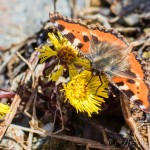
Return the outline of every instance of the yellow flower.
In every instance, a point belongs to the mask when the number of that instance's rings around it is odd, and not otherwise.
[[[49,36],[48,43],[47,43],[41,47],[43,48],[39,48],[35,49],[37,50],[41,53],[39,57],[41,59],[40,62],[42,63],[53,56],[56,56],[55,59],[57,58],[59,60],[58,65],[58,70],[55,72],[49,75],[49,79],[53,81],[57,81],[58,79],[63,73],[64,68],[70,69],[69,70],[69,74],[70,78],[71,78],[79,73],[76,67],[74,66],[81,66],[87,69],[90,68],[90,61],[84,58],[80,58],[78,52],[71,44],[66,38],[62,37],[60,33],[58,33],[58,37],[53,34],[54,33],[49,33],[48,36]],[[53,44],[53,49],[49,46],[52,46]]]
[[[103,102],[105,102],[104,99],[104,98],[108,98],[108,89],[107,91],[108,86],[108,82],[107,78],[103,75],[99,76],[93,76],[91,72],[86,70],[79,74],[72,78],[72,79],[69,83],[65,84],[64,83],[64,87],[66,98],[65,102],[68,99],[71,105],[76,108],[77,112],[87,112],[89,117],[91,117],[91,114],[95,112],[96,114],[101,109],[100,107]]]
[[[6,104],[4,104],[0,103],[0,119],[3,119],[8,112],[10,112],[10,107]]]

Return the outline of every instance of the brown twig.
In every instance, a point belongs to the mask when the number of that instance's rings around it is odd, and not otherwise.
[[[11,112],[7,114],[3,123],[0,123],[0,140],[2,139],[8,127],[12,121],[16,114],[16,113],[21,101],[21,98],[24,93],[26,82],[27,84],[30,79],[32,74],[30,69],[28,69],[25,74],[23,79],[22,80],[20,84],[21,87],[22,85],[22,88],[19,88],[16,95],[15,96],[12,103],[10,108],[11,110]],[[33,70],[35,69],[36,65],[37,65],[39,52],[37,51],[35,51],[31,56],[29,63],[32,65]]]
[[[9,51],[12,53],[8,53],[7,59],[0,65],[0,72],[1,74],[3,70],[12,58],[15,54],[24,44],[24,42],[16,46],[12,47],[13,48]]]
[[[105,150],[119,150],[117,147],[115,148],[108,146],[106,146],[96,141],[91,140],[83,138],[70,136],[62,135],[52,135],[52,137],[59,139],[65,140],[79,144],[86,145],[88,145],[88,148],[91,148]]]
[[[36,129],[31,129],[15,125],[11,124],[11,126],[18,128],[19,128],[25,131],[34,133],[39,134],[43,136],[51,136],[51,137],[59,139],[68,141],[73,142],[78,144],[82,144],[83,145],[88,146],[88,148],[92,148],[104,150],[121,150],[121,149],[116,147],[114,148],[115,147],[106,146],[96,141],[91,140],[83,138],[71,136],[61,135],[57,135],[46,132],[44,131],[46,130],[40,129],[41,128],[34,130]]]
[[[147,124],[148,136],[148,144],[150,148],[150,126],[148,125]]]
[[[85,19],[97,20],[102,23],[104,27],[109,28],[111,28],[111,25],[109,24],[108,19],[104,16],[100,14],[96,14],[98,15],[88,15],[81,17]]]
[[[134,134],[141,146],[142,146],[144,150],[149,150],[150,148],[144,141],[142,137],[139,132],[135,122],[132,117],[130,111],[128,101],[126,97],[122,94],[120,94],[120,98],[121,106],[124,117],[125,120],[127,124]]]
[[[23,60],[21,61],[23,61],[27,64],[31,72],[33,82],[32,86],[33,85],[35,84],[34,73],[32,66],[23,56],[20,56],[22,55],[18,52],[15,53]]]
[[[140,31],[140,28],[136,27],[120,27],[116,28],[116,30],[122,33],[130,33],[130,34],[134,32]]]

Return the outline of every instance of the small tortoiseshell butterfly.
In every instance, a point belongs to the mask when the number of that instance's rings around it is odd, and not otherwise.
[[[150,112],[150,107],[149,100],[150,102],[149,90],[144,80],[144,73],[141,65],[132,52],[130,52],[128,44],[124,37],[117,32],[112,29],[107,29],[103,27],[93,25],[87,26],[83,24],[78,20],[74,19],[74,20],[61,16],[58,12],[50,14],[50,20],[56,28],[60,31],[62,35],[66,37],[74,46],[80,50],[84,56],[90,60],[95,69],[101,72],[105,73],[111,83],[115,86],[123,93],[132,101],[140,106],[141,109],[147,112]]]

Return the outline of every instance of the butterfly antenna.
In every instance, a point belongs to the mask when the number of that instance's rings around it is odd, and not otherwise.
[[[98,90],[103,84],[103,82],[100,75],[99,74],[99,79],[101,83],[98,87],[96,91],[96,95],[98,91]]]

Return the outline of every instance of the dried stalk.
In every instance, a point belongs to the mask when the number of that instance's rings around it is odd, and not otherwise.
[[[125,120],[127,124],[137,139],[140,144],[144,150],[149,150],[150,148],[144,141],[142,137],[139,132],[135,122],[132,117],[130,111],[129,105],[128,103],[128,99],[122,94],[120,94],[120,98],[121,106],[124,117]]]
[[[31,78],[32,74],[32,71],[29,69],[28,69],[25,74],[22,80],[21,79],[20,87],[16,93],[17,93],[14,98],[10,108],[11,110],[11,112],[6,115],[4,122],[0,123],[0,140],[2,139],[8,127],[12,121],[16,114],[18,108],[20,104],[22,95],[23,95],[25,90],[25,86]],[[39,52],[37,51],[35,51],[31,56],[30,61],[29,59],[29,63],[32,65],[32,69],[34,70],[36,66],[37,65]]]

